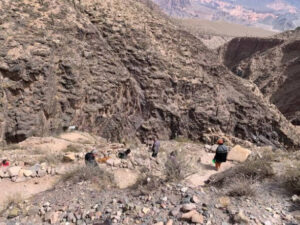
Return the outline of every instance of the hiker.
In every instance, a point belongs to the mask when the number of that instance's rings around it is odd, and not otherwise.
[[[122,159],[126,159],[129,154],[131,153],[131,149],[127,149],[127,150],[119,152],[118,155],[119,158]]]
[[[158,154],[160,146],[160,142],[158,141],[156,137],[153,138],[152,153],[152,157],[156,158]]]
[[[223,139],[219,139],[217,142],[218,146],[219,145],[216,150],[216,153],[214,159],[215,165],[217,172],[220,169],[221,165],[221,163],[228,161],[227,160],[228,149],[227,148],[224,144],[224,140]]]
[[[96,150],[93,150],[93,151],[86,153],[85,158],[85,163],[87,166],[91,166],[96,167],[98,166],[98,163],[96,161],[97,153],[96,155]]]
[[[0,163],[0,167],[6,167],[10,166],[10,162],[6,159],[5,159]]]

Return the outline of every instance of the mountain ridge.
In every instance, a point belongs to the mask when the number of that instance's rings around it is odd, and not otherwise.
[[[235,76],[220,62],[217,55],[194,36],[183,30],[156,11],[145,1],[97,0],[71,3],[59,1],[19,1],[7,0],[1,3],[1,41],[0,73],[1,85],[0,89],[1,99],[1,140],[10,143],[19,142],[31,136],[41,136],[56,133],[71,125],[76,125],[79,129],[100,135],[110,140],[121,141],[138,137],[142,142],[151,136],[156,135],[163,139],[173,139],[181,135],[194,140],[207,140],[224,133],[260,144],[285,145],[291,147],[300,145],[300,141],[294,128],[277,109],[266,101],[252,83]]]
[[[208,19],[209,20],[216,21],[220,20],[252,26],[259,27],[270,30],[281,31],[293,29],[300,25],[300,5],[298,1],[282,0],[249,1],[239,0],[235,1],[227,0],[188,0],[184,1],[176,0],[154,0],[164,11],[170,15],[175,17]]]

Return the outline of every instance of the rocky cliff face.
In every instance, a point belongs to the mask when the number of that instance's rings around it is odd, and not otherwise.
[[[142,140],[155,133],[162,138],[175,138],[178,134],[197,140],[216,133],[226,133],[258,143],[284,144],[290,146],[299,145],[299,138],[293,128],[274,106],[268,104],[251,83],[235,76],[219,62],[218,57],[193,36],[186,32],[180,30],[152,7],[148,1],[120,0],[93,0],[81,2],[52,0],[35,1],[20,0],[22,1],[5,0],[0,2],[0,97],[0,121],[1,139],[9,143],[21,141],[31,135],[44,135],[56,132],[70,125],[77,125],[79,129],[99,134],[109,139],[120,140],[125,137],[138,137]]]
[[[251,38],[238,38],[234,39],[220,49],[221,56],[226,66],[239,76],[253,81],[260,89],[267,99],[276,105],[282,113],[296,125],[300,125],[300,82],[299,78],[300,70],[300,30],[294,30],[278,35],[271,39]]]

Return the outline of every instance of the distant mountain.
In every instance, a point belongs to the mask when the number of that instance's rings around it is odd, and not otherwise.
[[[155,2],[168,14],[175,17],[190,18],[198,18],[212,20],[221,20],[252,26],[260,27],[271,30],[277,30],[281,31],[294,29],[300,25],[300,0],[224,0],[152,0]]]

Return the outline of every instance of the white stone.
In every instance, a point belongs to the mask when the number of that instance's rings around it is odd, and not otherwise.
[[[10,177],[18,176],[19,172],[21,169],[22,168],[18,166],[14,166],[9,168],[8,169],[8,173]]]

